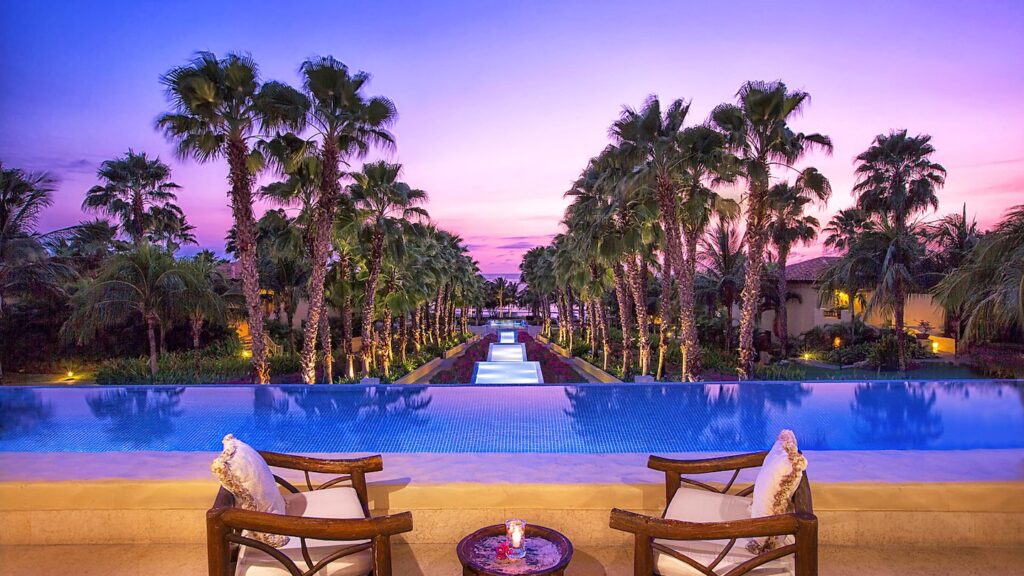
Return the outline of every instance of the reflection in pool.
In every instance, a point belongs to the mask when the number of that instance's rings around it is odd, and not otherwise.
[[[875,382],[827,383],[759,382],[720,384],[583,385],[567,386],[353,386],[34,387],[0,387],[0,451],[108,451],[141,450],[186,451],[217,450],[222,435],[232,433],[261,448],[297,452],[554,452],[576,453],[738,451],[765,448],[780,428],[794,428],[805,450],[832,450],[1024,448],[1024,383],[1003,381],[973,382]]]

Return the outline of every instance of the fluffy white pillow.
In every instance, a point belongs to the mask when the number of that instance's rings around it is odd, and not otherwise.
[[[237,506],[243,509],[284,515],[286,511],[286,506],[269,467],[257,451],[228,433],[223,439],[223,451],[212,463],[211,470],[222,486],[234,495]],[[276,547],[284,546],[289,540],[289,536],[245,531],[243,535]]]
[[[752,518],[784,514],[789,511],[790,501],[800,483],[807,464],[806,459],[799,453],[795,436],[791,430],[782,430],[760,469],[755,481],[752,501],[750,508]],[[751,539],[747,546],[752,552],[761,553],[774,549],[780,545],[780,539],[776,537]]]

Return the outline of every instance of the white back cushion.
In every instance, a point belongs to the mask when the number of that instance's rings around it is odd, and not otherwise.
[[[243,509],[285,515],[286,506],[269,467],[257,451],[228,433],[223,439],[223,451],[212,463],[211,470],[222,486],[234,495],[238,507]],[[243,535],[263,542],[272,546],[279,547],[288,543],[289,536],[250,532],[246,531]]]
[[[765,459],[756,477],[750,511],[752,518],[784,514],[789,511],[790,501],[800,483],[807,464],[806,459],[799,452],[795,436],[791,430],[783,430]],[[752,539],[750,547],[752,551],[761,552],[773,549],[779,545],[778,538]]]

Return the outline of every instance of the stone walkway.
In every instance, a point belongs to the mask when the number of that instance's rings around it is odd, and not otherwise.
[[[61,576],[72,573],[81,576],[203,576],[207,574],[205,545],[163,545],[0,546],[0,576]],[[1024,550],[1011,548],[909,548],[861,549],[842,547],[823,547],[820,551],[820,576],[967,576],[1017,573],[1024,560]],[[452,545],[395,545],[395,576],[455,576],[462,573]],[[571,576],[632,576],[632,552],[630,548],[577,548],[567,574]]]

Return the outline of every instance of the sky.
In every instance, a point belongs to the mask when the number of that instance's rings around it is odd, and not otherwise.
[[[648,94],[691,101],[690,124],[703,122],[714,105],[731,100],[744,80],[778,80],[812,95],[812,103],[794,125],[802,131],[827,133],[836,144],[832,157],[817,154],[805,160],[829,176],[835,193],[827,205],[817,209],[823,222],[836,210],[852,204],[853,160],[880,133],[902,128],[932,135],[938,161],[949,170],[938,214],[966,209],[984,228],[997,222],[1007,207],[1024,202],[1024,1],[701,2],[495,1],[436,2],[82,1],[21,2],[0,0],[0,160],[5,166],[52,173],[60,180],[54,206],[42,217],[42,230],[72,225],[84,218],[79,206],[101,163],[134,148],[170,163],[182,207],[196,229],[200,246],[222,252],[230,217],[225,164],[175,159],[170,144],[153,127],[154,119],[169,108],[158,77],[200,50],[249,52],[260,65],[263,78],[299,85],[298,67],[305,58],[329,54],[373,76],[368,93],[388,96],[397,105],[396,152],[380,156],[404,164],[404,180],[430,193],[429,212],[437,224],[461,235],[485,273],[515,272],[523,252],[557,234],[566,191],[588,161],[608,143],[607,130],[624,105],[639,106]],[[794,261],[821,253],[820,245],[797,249]]]

